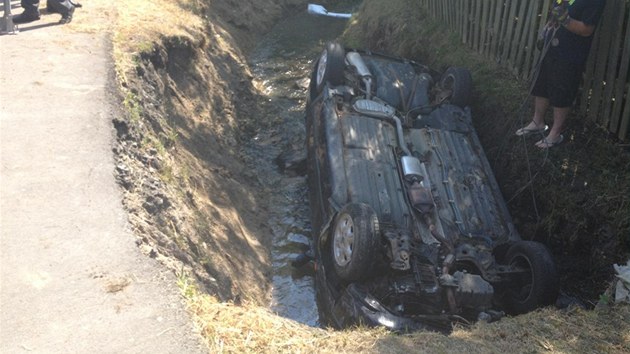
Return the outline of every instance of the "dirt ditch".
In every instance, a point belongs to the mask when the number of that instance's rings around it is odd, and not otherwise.
[[[119,137],[116,148],[118,180],[126,190],[125,202],[138,238],[137,244],[150,256],[157,258],[181,274],[188,274],[200,282],[204,290],[223,301],[256,303],[270,308],[282,315],[313,326],[318,325],[311,274],[294,271],[289,264],[294,257],[309,247],[310,230],[303,170],[303,112],[305,85],[312,59],[320,49],[323,42],[339,35],[345,26],[343,22],[308,17],[304,1],[287,1],[280,4],[255,1],[248,3],[221,4],[204,9],[216,20],[208,23],[207,33],[164,39],[139,55],[134,77],[127,82],[129,93],[124,99],[130,114],[114,122]],[[272,29],[270,21],[285,13],[294,13],[298,4],[300,15],[286,19]],[[272,31],[257,44],[253,39],[257,28]],[[243,12],[252,15],[248,24],[241,23]],[[248,63],[244,52],[250,53]]]
[[[224,301],[253,303],[270,307],[280,314],[306,324],[317,325],[311,274],[297,273],[287,266],[291,259],[308,247],[310,230],[302,166],[304,83],[311,61],[325,40],[335,37],[342,29],[339,23],[309,22],[303,13],[307,3],[301,0],[269,1],[216,1],[201,8],[208,20],[205,31],[188,36],[162,38],[138,55],[135,72],[125,83],[128,94],[123,99],[129,113],[113,122],[119,135],[116,147],[118,180],[125,189],[125,205],[131,214],[131,222],[138,236],[137,244],[147,255],[158,258],[184,277],[189,276],[197,280],[205,291]],[[567,207],[576,200],[568,200],[566,206],[555,206],[546,199],[544,189],[536,193],[543,212],[561,219],[542,225],[531,217],[532,206],[525,195],[512,201],[509,206],[523,234],[553,246],[565,276],[563,285],[570,295],[583,298],[585,304],[594,301],[609,281],[611,264],[622,260],[624,240],[614,235],[628,225],[610,221],[595,223],[607,211],[599,207],[582,222],[570,215],[584,215]],[[504,194],[513,195],[524,182],[514,177],[519,174],[515,163],[500,163],[495,166]],[[387,36],[403,33],[379,23],[379,32],[366,26],[364,44],[379,43],[374,49],[393,49],[383,45]],[[499,141],[506,131],[497,132],[481,123],[478,128],[492,160],[497,158],[498,148],[492,141]],[[494,112],[497,107],[485,97],[481,97],[475,113]],[[539,178],[542,183],[563,183],[565,176],[559,172]],[[303,14],[283,19],[262,41],[257,34],[269,31],[283,15],[299,11]],[[602,203],[593,190],[578,194],[587,199],[581,203]],[[618,165],[622,168],[628,164],[622,157]],[[619,208],[629,207],[622,197]],[[499,113],[486,115],[499,121]],[[519,162],[518,154],[508,160]],[[411,54],[411,49],[399,54]]]

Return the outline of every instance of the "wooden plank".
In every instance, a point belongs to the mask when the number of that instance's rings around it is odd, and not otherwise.
[[[528,4],[526,0],[521,0],[521,5],[518,14],[516,25],[515,33],[513,38],[511,47],[508,59],[509,64],[514,74],[518,74],[518,66],[516,62],[517,53],[523,48],[522,40],[523,36],[523,31],[526,14],[528,8]]]
[[[513,72],[518,75],[520,74],[520,65],[519,58],[522,54],[525,49],[526,44],[526,39],[528,34],[527,30],[529,17],[529,13],[531,12],[531,8],[530,4],[532,0],[520,0],[524,3],[519,18],[519,25],[520,30],[517,32],[516,47],[513,52],[512,56],[512,60]]]
[[[580,107],[579,111],[582,115],[586,115],[588,111],[588,107],[590,103],[590,93],[591,93],[593,77],[595,69],[597,54],[597,48],[599,47],[599,43],[601,39],[601,33],[597,30],[593,39],[591,48],[583,76],[582,91],[580,101]]]
[[[497,58],[497,48],[500,36],[501,22],[502,15],[504,7],[504,0],[495,0],[495,9],[493,21],[493,37],[491,43],[490,54],[492,58]]]
[[[458,26],[458,32],[461,38],[463,39],[464,33],[464,20],[465,16],[464,7],[464,2],[467,0],[460,0],[457,2]]]
[[[532,4],[533,7],[534,15],[531,20],[530,27],[531,27],[530,32],[531,37],[528,42],[528,46],[529,50],[525,58],[525,61],[523,69],[523,78],[529,78],[533,70],[534,63],[534,59],[537,55],[539,51],[536,47],[535,48],[538,35],[539,29],[542,28],[541,17],[541,12],[544,7],[543,2],[539,0]]]
[[[514,2],[506,0],[502,3],[504,4],[503,13],[503,17],[501,20],[501,29],[499,32],[499,43],[498,41],[499,46],[496,59],[497,63],[501,62],[501,59],[507,47],[506,43],[507,31],[509,24],[511,7],[514,6]]]
[[[475,51],[479,51],[480,46],[481,28],[481,21],[482,1],[484,0],[475,0],[475,10],[474,21],[475,25],[474,40],[474,49]]]
[[[470,28],[469,23],[469,17],[470,19],[469,11],[469,7],[470,1],[468,0],[464,0],[464,10],[462,15],[463,17],[463,27],[462,42],[465,44],[470,42],[469,39]]]
[[[487,34],[486,43],[486,47],[484,53],[488,58],[492,58],[492,43],[496,35],[494,25],[495,23],[494,18],[495,20],[496,4],[497,0],[488,0],[488,15],[486,27]]]
[[[622,117],[622,121],[620,125],[618,136],[620,140],[625,141],[628,137],[630,125],[630,84],[628,84],[626,90],[626,98],[625,107],[623,112],[621,116]]]
[[[480,0],[471,0],[471,12],[470,10],[471,18],[470,16],[471,22],[471,40],[472,50],[476,50],[478,44],[477,29],[478,22],[477,21],[477,4],[478,4]]]
[[[514,24],[515,24],[514,20],[516,16],[516,11],[518,7],[518,1],[510,1],[510,7],[508,17],[506,23],[506,27],[507,29],[505,37],[503,38],[503,42],[504,46],[503,51],[501,58],[502,65],[507,66],[507,61],[511,46],[514,28]]]
[[[476,19],[477,4],[479,0],[471,0],[471,5],[469,15],[470,13],[470,21],[471,25],[470,36],[470,48],[475,51],[475,43],[477,40],[476,35],[477,17]]]
[[[443,0],[444,6],[444,16],[445,20],[444,23],[446,23],[448,28],[449,28],[449,32],[452,28],[451,14],[452,6],[452,0]]]
[[[593,87],[590,107],[588,117],[596,123],[602,124],[602,120],[600,116],[600,107],[602,103],[603,89],[607,65],[607,59],[610,51],[612,32],[615,32],[614,21],[607,21],[615,15],[611,12],[615,12],[614,7],[606,6],[602,15],[602,20],[600,23],[600,28],[597,29],[601,35],[600,45],[597,52],[596,65],[592,83]]]
[[[456,16],[455,16],[458,10],[457,7],[457,0],[450,0],[449,12],[450,22],[451,22],[450,29],[452,32],[456,32],[457,26]]]
[[[459,19],[459,14],[461,10],[460,11],[459,4],[459,0],[452,0],[452,5],[451,9],[452,13],[451,12],[452,24],[452,28],[451,26],[452,31],[458,34],[459,34],[459,24],[460,26]]]
[[[536,31],[541,30],[548,20],[548,14],[551,3],[552,0],[543,0],[542,5],[539,16],[540,16],[540,21]],[[534,56],[534,58],[530,75],[531,78],[535,70],[537,70],[539,63],[541,59],[540,57],[543,52],[536,50]]]
[[[489,15],[490,9],[489,11],[489,6],[490,0],[482,0],[483,2],[481,22],[481,37],[480,41],[481,45],[480,50],[481,53],[486,54],[489,46],[487,42],[490,34],[488,22]]]
[[[626,23],[624,44],[619,65],[619,71],[617,87],[615,94],[615,100],[612,111],[612,120],[611,125],[618,125],[618,121],[623,117],[622,123],[619,130],[618,129],[620,139],[625,140],[625,135],[627,131],[630,118],[630,113],[626,108],[624,115],[622,115],[623,100],[624,94],[624,89],[626,89],[626,103],[630,102],[630,89],[627,88],[628,80],[628,74],[630,63],[630,6],[629,5],[623,13],[625,13],[628,20]],[[624,137],[621,137],[622,132]]]
[[[534,6],[537,0],[530,0],[529,3],[523,31],[524,34],[521,49],[517,55],[516,60],[516,64],[518,68],[518,72],[520,76],[525,78],[529,72],[529,68],[526,65],[526,59],[535,50],[534,45],[534,40],[536,32],[535,17],[536,19],[536,7]]]
[[[555,0],[544,0],[542,9],[541,10],[541,21],[542,23],[546,23],[549,19],[549,11],[552,5],[552,2]]]
[[[612,7],[611,17],[604,19],[613,23],[611,39],[611,44],[608,62],[608,72],[605,81],[606,85],[604,89],[602,102],[604,103],[602,118],[601,116],[602,125],[612,132],[616,132],[617,124],[613,126],[610,115],[612,110],[614,89],[617,82],[617,65],[622,45],[623,34],[622,31],[624,20],[624,9],[625,5],[623,0],[608,0],[606,6]]]

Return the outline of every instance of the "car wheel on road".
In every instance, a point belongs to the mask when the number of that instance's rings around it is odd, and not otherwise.
[[[344,76],[343,76],[345,64],[345,50],[339,43],[329,42],[323,51],[318,61],[316,75],[316,84],[317,92],[321,92],[328,81],[332,86],[337,86],[343,84]]]
[[[374,210],[367,204],[352,203],[345,206],[337,215],[332,233],[331,248],[334,268],[338,276],[343,280],[349,282],[354,282],[360,280],[366,275],[370,274],[376,253],[380,246],[380,236],[378,220],[377,216]]]
[[[440,86],[443,90],[447,90],[452,93],[448,99],[450,103],[463,108],[470,104],[472,88],[472,78],[469,70],[459,67],[449,67],[440,79]]]
[[[511,282],[511,287],[506,292],[505,303],[507,311],[512,314],[521,314],[529,312],[539,307],[552,304],[556,299],[558,292],[558,280],[556,268],[551,255],[547,248],[541,243],[530,241],[518,241],[511,246],[506,254],[506,258],[509,264],[517,267],[526,271],[515,275],[515,280]]]

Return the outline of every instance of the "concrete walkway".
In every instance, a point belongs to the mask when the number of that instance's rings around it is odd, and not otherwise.
[[[107,36],[101,33],[94,34],[76,33],[68,27],[54,25],[59,17],[50,15],[37,22],[22,26],[19,34],[0,37],[0,353],[196,353],[205,351],[183,306],[174,275],[137,250],[121,204],[121,192],[114,179],[112,108],[118,104],[111,94],[113,69]]]

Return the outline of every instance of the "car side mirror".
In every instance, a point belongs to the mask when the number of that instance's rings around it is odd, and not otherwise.
[[[320,5],[312,4],[308,4],[308,13],[314,15],[324,16],[336,18],[349,19],[351,18],[352,14],[346,13],[336,13],[330,12],[324,7]]]

